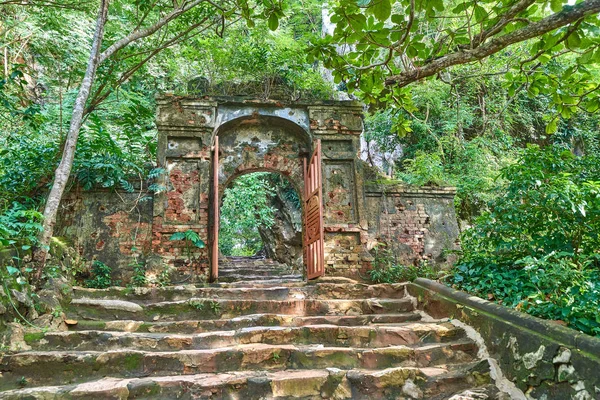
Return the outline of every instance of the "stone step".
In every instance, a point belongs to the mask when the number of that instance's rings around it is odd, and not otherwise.
[[[260,269],[249,267],[247,268],[243,268],[219,269],[219,278],[234,276],[254,276],[271,277],[269,278],[278,277],[286,277],[295,276],[302,277],[302,273],[296,273],[291,270],[286,270],[273,268],[267,269]]]
[[[352,399],[408,399],[447,400],[454,395],[467,389],[488,385],[491,379],[489,365],[486,361],[474,361],[462,364],[440,367],[424,367],[416,369],[399,367],[393,367],[378,371],[366,370],[351,370],[345,375],[353,389]],[[468,397],[459,397],[458,400],[476,400]]]
[[[397,346],[378,348],[351,348],[318,346],[253,344],[204,350],[185,350],[172,352],[149,352],[130,350],[76,352],[72,351],[27,352],[3,355],[0,361],[0,390],[16,389],[21,383],[21,377],[28,376],[26,384],[30,386],[63,385],[67,383],[79,383],[108,376],[116,376],[126,378],[138,378],[152,376],[187,375],[255,370],[321,369],[327,368],[351,369],[356,368],[372,370],[399,367],[413,367],[422,368],[471,362],[476,358],[477,348],[470,340],[446,343],[436,343],[417,347]]]
[[[177,301],[142,304],[127,301],[79,298],[72,301],[67,311],[67,315],[70,319],[115,320],[169,321],[221,319],[233,318],[245,315],[265,313],[276,313],[301,316],[330,315],[350,315],[402,313],[412,311],[414,307],[411,298],[395,299],[365,299],[343,300],[302,299],[286,300],[235,300],[192,298],[186,301]]]
[[[109,377],[76,385],[29,388],[15,390],[3,393],[2,398],[7,400],[28,399],[36,400],[59,399],[115,399],[154,398],[158,399],[175,398],[234,399],[254,400],[265,399],[300,399],[311,400],[334,399],[339,400],[418,399],[434,399],[449,398],[454,393],[477,385],[477,381],[485,381],[485,372],[479,373],[472,366],[468,368],[456,369],[440,367],[419,369],[411,367],[392,368],[381,371],[342,370],[333,368],[306,370],[268,372],[264,371],[249,371],[215,374],[202,374],[122,379]]]
[[[237,274],[232,274],[223,276],[219,275],[218,282],[227,282],[250,281],[272,281],[276,279],[283,281],[292,282],[302,282],[304,278],[302,274],[276,275],[259,275],[239,274],[235,273]]]
[[[248,315],[231,319],[174,321],[160,322],[151,322],[128,320],[100,321],[92,320],[82,320],[69,328],[73,331],[90,330],[159,333],[181,333],[185,334],[200,333],[223,330],[236,330],[245,328],[265,326],[282,327],[292,327],[321,324],[344,326],[361,326],[373,324],[401,324],[421,320],[421,315],[413,312],[407,313],[359,315],[355,316],[338,316],[334,315],[318,316],[294,316],[279,314],[260,314]]]
[[[449,323],[413,323],[400,326],[375,326],[343,327],[332,325],[309,325],[301,327],[264,327],[246,328],[238,330],[209,332],[200,334],[146,333],[92,331],[49,332],[38,336],[28,335],[25,342],[35,350],[53,350],[95,351],[116,350],[124,348],[148,351],[164,351],[210,349],[257,343],[280,345],[287,344],[317,344],[327,346],[335,346],[369,348],[404,345],[413,346],[425,343],[447,342],[464,338],[464,331]]]
[[[297,298],[330,299],[403,298],[405,294],[405,284],[388,284],[370,285],[354,283],[322,283],[313,285],[308,285],[301,287],[275,285],[264,287],[227,287],[228,284],[216,286],[197,287],[193,285],[149,288],[136,288],[114,287],[106,289],[93,289],[78,287],[73,288],[72,297],[76,299],[83,298],[90,298],[110,300],[126,300],[134,302],[143,303],[186,300],[192,298],[208,298],[270,300],[285,300]]]
[[[287,265],[275,262],[273,263],[259,263],[255,262],[241,263],[225,263],[221,262],[219,265],[219,271],[226,269],[246,268],[267,269],[271,269],[275,268],[280,269],[291,270],[295,269]]]

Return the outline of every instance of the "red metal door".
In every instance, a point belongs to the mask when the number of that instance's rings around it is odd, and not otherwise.
[[[213,219],[211,225],[212,229],[211,256],[211,281],[217,280],[218,276],[219,250],[219,236],[220,220],[219,197],[219,139],[216,135],[212,154],[213,164],[213,172],[212,170],[213,184],[212,191]]]
[[[308,279],[313,279],[324,275],[325,270],[324,265],[324,248],[323,217],[322,198],[321,141],[316,139],[314,152],[308,164],[306,158],[304,161],[304,178],[305,182],[304,205],[304,263],[306,267]]]

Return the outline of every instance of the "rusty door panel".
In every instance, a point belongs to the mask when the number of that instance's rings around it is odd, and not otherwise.
[[[306,267],[308,279],[313,279],[324,275],[324,243],[322,185],[321,152],[321,140],[315,140],[315,149],[310,161],[304,160],[304,178],[305,182],[304,205],[304,262]]]

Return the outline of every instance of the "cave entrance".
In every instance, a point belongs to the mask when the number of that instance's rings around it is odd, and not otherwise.
[[[219,249],[220,280],[240,278],[242,273],[260,279],[276,278],[280,276],[294,276],[301,279],[303,268],[302,225],[302,198],[289,180],[284,175],[274,172],[260,171],[241,174],[233,177],[224,189],[220,204],[218,245]]]

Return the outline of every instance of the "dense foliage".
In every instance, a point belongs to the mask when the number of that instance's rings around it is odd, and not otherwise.
[[[221,209],[221,226],[219,240],[219,247],[223,255],[240,256],[249,256],[254,255],[263,249],[263,241],[260,235],[259,228],[268,229],[275,223],[275,211],[272,200],[276,193],[279,186],[283,185],[287,188],[290,184],[280,178],[277,173],[257,172],[241,176],[234,181],[225,191],[223,203]],[[295,193],[292,188],[290,193]]]
[[[496,299],[506,305],[546,318],[564,321],[575,328],[591,334],[600,334],[600,223],[600,161],[597,155],[578,157],[563,148],[553,146],[543,149],[532,147],[523,152],[518,161],[502,170],[502,176],[506,183],[499,188],[497,195],[489,205],[489,209],[477,218],[473,227],[463,232],[462,256],[452,280],[458,287],[490,299]]]

